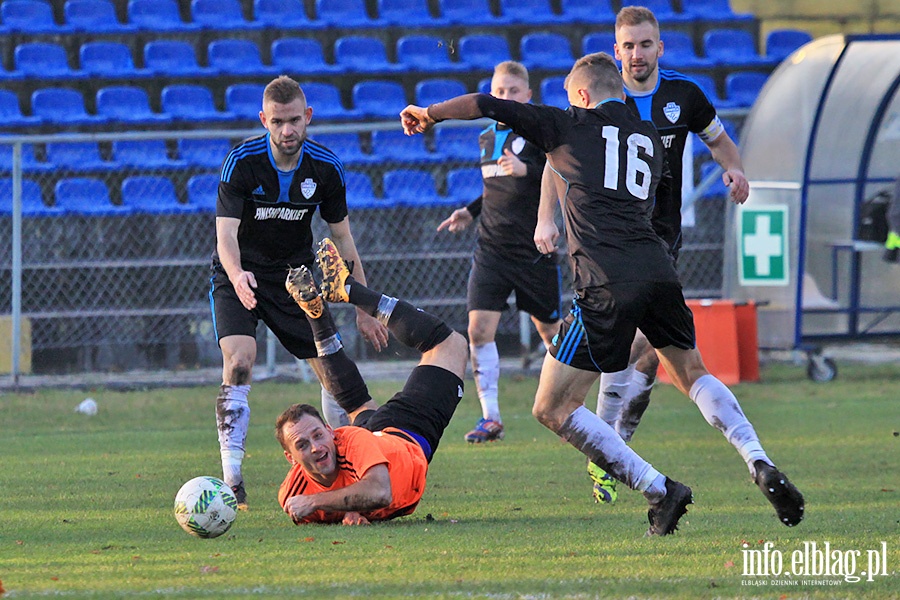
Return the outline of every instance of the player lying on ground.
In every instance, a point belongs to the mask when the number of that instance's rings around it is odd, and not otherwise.
[[[322,292],[318,291],[311,272],[305,267],[290,270],[285,286],[309,319],[324,374],[321,381],[351,418],[351,425],[332,429],[311,405],[297,404],[288,408],[276,421],[275,434],[292,466],[279,491],[278,501],[295,523],[339,523],[357,525],[412,514],[424,492],[428,465],[463,394],[463,378],[468,357],[466,339],[437,318],[403,301],[377,293],[354,280],[333,243],[327,237],[319,244],[318,263],[323,275]],[[326,302],[349,302],[381,321],[399,341],[422,352],[421,360],[410,375],[403,389],[380,408],[372,399],[355,364],[345,353]]]

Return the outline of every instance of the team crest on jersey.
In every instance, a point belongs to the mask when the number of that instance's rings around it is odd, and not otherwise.
[[[677,122],[680,116],[681,112],[681,106],[673,102],[668,102],[663,108],[663,112],[667,119],[673,124]]]
[[[514,154],[518,155],[524,148],[526,143],[524,138],[518,137],[512,141],[511,145],[511,149]]]
[[[317,188],[317,184],[311,178],[307,178],[300,184],[301,192],[304,198],[308,200],[313,196]]]

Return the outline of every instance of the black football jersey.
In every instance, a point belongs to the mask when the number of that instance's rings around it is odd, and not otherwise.
[[[479,135],[480,164],[484,185],[481,203],[470,204],[470,211],[476,214],[480,211],[478,250],[521,260],[533,260],[539,257],[533,239],[540,199],[540,183],[545,161],[544,153],[505,125],[494,123]],[[509,151],[525,164],[527,169],[526,175],[522,177],[508,176],[496,163],[503,155],[505,150]]]
[[[329,223],[341,222],[347,215],[346,192],[343,165],[334,153],[310,139],[302,144],[298,166],[290,172],[277,169],[270,147],[269,134],[245,140],[233,148],[224,161],[221,170],[216,215],[240,219],[238,239],[243,269],[252,271],[273,272],[313,262],[311,219],[318,208],[322,219]]]
[[[659,234],[674,250],[681,246],[682,167],[684,150],[689,132],[701,134],[716,120],[716,110],[702,89],[690,78],[676,71],[660,69],[656,88],[649,93],[637,95],[626,88],[627,104],[637,110],[642,120],[653,121],[662,139],[671,175],[671,188],[658,195],[653,214],[653,224]]]
[[[575,289],[615,282],[644,281],[677,281],[674,265],[665,245],[653,229],[650,219],[655,194],[663,169],[663,146],[652,123],[643,122],[635,112],[619,100],[608,100],[591,109],[570,107],[565,111],[555,107],[530,105],[479,95],[476,100],[484,116],[506,123],[546,153],[550,166],[559,176],[568,247],[573,266]]]

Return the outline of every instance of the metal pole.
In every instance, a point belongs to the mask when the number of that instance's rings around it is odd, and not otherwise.
[[[22,175],[21,165],[22,143],[17,141],[13,144],[12,167],[12,209],[12,270],[11,327],[12,333],[11,354],[11,373],[14,385],[18,386],[20,370],[21,332],[22,270]]]

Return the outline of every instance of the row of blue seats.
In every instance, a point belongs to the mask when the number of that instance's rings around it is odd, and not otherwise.
[[[210,42],[207,48],[207,65],[200,65],[193,45],[185,41],[156,40],[146,43],[143,53],[144,67],[137,67],[130,48],[125,43],[96,41],[81,44],[78,54],[78,68],[72,68],[66,49],[62,45],[49,42],[20,43],[13,51],[13,70],[0,71],[0,81],[32,78],[55,79],[162,77],[203,77],[225,75],[275,75],[286,73],[321,76],[352,73],[459,72],[490,70],[501,61],[517,58],[530,69],[568,70],[576,58],[568,38],[559,33],[533,32],[521,37],[518,57],[513,57],[506,37],[495,34],[462,35],[453,54],[459,61],[452,60],[448,44],[436,35],[409,35],[399,38],[396,49],[397,62],[390,61],[383,41],[377,37],[349,36],[338,38],[334,45],[335,64],[326,62],[321,44],[313,38],[280,38],[271,44],[271,64],[264,63],[257,43],[244,39],[220,39]],[[703,35],[704,55],[699,57],[689,34],[668,30],[663,36],[665,65],[675,69],[698,69],[720,67],[773,66],[795,49],[812,39],[808,33],[797,30],[775,30],[767,36],[767,54],[758,55],[752,35],[743,29],[711,29]],[[578,55],[601,51],[612,52],[615,39],[613,33],[591,33],[582,38]]]
[[[127,22],[118,21],[114,4],[108,0],[68,0],[64,6],[65,23],[56,23],[51,5],[40,0],[7,0],[0,5],[0,33],[20,32],[61,34],[79,32],[97,33],[101,32],[124,33],[147,31],[248,30],[270,28],[320,29],[337,27],[354,28],[397,26],[443,27],[455,25],[504,25],[519,24],[614,23],[615,12],[612,0],[560,0],[560,13],[554,12],[552,0],[499,0],[499,14],[492,13],[489,0],[437,0],[439,14],[431,14],[427,0],[377,0],[377,16],[368,15],[365,0],[315,0],[315,15],[308,15],[302,0],[253,0],[253,20],[246,20],[240,0],[192,0],[190,4],[190,21],[182,21],[179,6],[175,0],[131,0],[127,7]],[[669,0],[643,0],[663,23],[690,22],[697,20],[732,21],[753,20],[752,15],[734,13],[728,0],[681,0],[682,12],[676,11]]]
[[[192,177],[187,181],[185,202],[180,201],[173,181],[165,176],[134,176],[125,178],[121,185],[121,204],[113,204],[109,188],[103,180],[90,177],[61,178],[54,186],[54,201],[51,205],[45,202],[38,182],[27,178],[22,179],[22,198],[23,214],[27,216],[54,216],[68,214],[99,216],[114,216],[134,214],[177,214],[214,211],[219,177],[213,174],[200,174]],[[403,206],[462,205],[481,195],[482,179],[479,168],[463,168],[449,171],[446,182],[447,194],[439,194],[431,172],[403,169],[386,172],[383,177],[383,196],[379,198],[374,192],[371,179],[364,173],[349,171],[345,173],[349,206],[355,209]],[[0,214],[10,214],[12,209],[12,178],[0,178]]]
[[[113,204],[107,183],[100,179],[88,177],[61,178],[54,186],[54,201],[52,205],[45,202],[38,182],[27,178],[22,179],[23,214],[27,216],[53,216],[67,214],[106,216],[137,214],[178,214],[215,211],[219,177],[214,174],[198,174],[187,181],[185,201],[180,201],[174,182],[165,176],[132,176],[124,179],[121,186],[121,204]],[[383,173],[381,196],[376,195],[369,174],[353,171],[345,172],[348,204],[351,209],[386,208],[401,206],[419,207],[430,206],[462,206],[481,195],[483,183],[480,168],[466,167],[450,170],[446,177],[446,193],[441,193],[432,174],[427,171],[400,168]],[[0,178],[0,214],[10,214],[12,209],[12,178]],[[723,184],[719,181],[705,196],[728,194]],[[702,177],[708,174],[717,166],[710,161],[702,165]]]
[[[125,123],[133,125],[170,124],[177,122],[223,122],[239,120],[256,120],[262,104],[264,84],[241,83],[228,86],[224,96],[224,110],[218,110],[211,90],[205,86],[193,84],[176,84],[163,87],[160,96],[161,112],[152,111],[147,91],[138,86],[113,86],[101,88],[96,92],[96,114],[88,113],[83,95],[78,90],[67,88],[40,88],[31,94],[31,116],[21,112],[18,96],[10,90],[0,90],[0,120],[7,126],[32,126],[44,124],[67,125],[104,125],[114,123]],[[351,92],[353,108],[345,108],[339,90],[333,83],[305,82],[301,84],[317,121],[326,120],[395,119],[402,108],[411,102],[426,106],[470,91],[461,80],[432,77],[416,84],[414,97],[408,99],[404,87],[398,82],[382,80],[365,80],[355,84]],[[698,73],[691,77],[700,84],[717,108],[750,107],[768,77],[763,72],[739,71],[726,75],[724,97],[719,94],[714,78]],[[561,76],[544,78],[538,86],[540,103],[566,108],[568,104]],[[490,93],[490,79],[483,79],[478,86],[478,91]]]
[[[113,204],[107,184],[99,179],[86,177],[62,178],[54,185],[53,204],[45,203],[39,182],[26,178],[22,179],[22,208],[24,216],[60,216],[70,214],[101,216],[137,214],[178,214],[215,211],[218,182],[218,175],[201,174],[190,178],[187,184],[186,202],[180,202],[173,182],[168,178],[156,176],[137,176],[126,178],[121,185],[121,204]],[[12,178],[0,178],[0,214],[10,215],[12,209]]]

